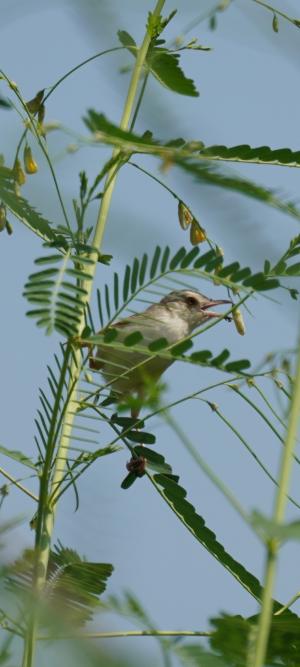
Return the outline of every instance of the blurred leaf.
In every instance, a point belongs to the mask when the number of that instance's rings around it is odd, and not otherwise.
[[[296,520],[288,523],[280,524],[273,521],[257,511],[253,511],[251,517],[251,521],[254,527],[259,529],[263,534],[265,541],[275,539],[281,542],[285,542],[289,540],[300,540],[300,521]]]
[[[224,614],[220,617],[211,619],[211,623],[215,631],[210,639],[210,643],[211,647],[221,653],[222,657],[233,667],[245,667],[249,645],[253,644],[255,640],[255,627],[258,621],[258,616],[253,616],[247,619],[240,616],[231,616]],[[271,665],[285,665],[291,667],[299,667],[300,661],[300,619],[290,611],[286,611],[280,616],[276,617],[272,616],[272,623],[267,651],[266,664]]]
[[[199,644],[187,644],[189,645],[175,647],[175,652],[184,666],[189,667],[231,667],[230,663],[224,661],[224,659],[206,650]]]
[[[12,450],[8,449],[2,445],[0,445],[0,452],[6,456],[17,461],[22,464],[32,469],[36,470],[36,466],[29,457],[26,456],[21,452],[17,450]]]
[[[67,617],[70,622],[81,625],[92,618],[93,612],[99,605],[99,596],[105,591],[107,580],[112,574],[113,566],[105,563],[88,562],[74,550],[64,547],[59,543],[50,554],[44,598],[45,602],[62,614]],[[25,593],[30,592],[34,561],[34,552],[30,550],[25,550],[21,559],[17,560],[14,565],[10,567],[7,577],[7,586],[16,593]]]

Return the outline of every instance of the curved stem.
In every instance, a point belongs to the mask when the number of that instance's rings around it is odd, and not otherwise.
[[[169,630],[135,630],[133,631],[123,631],[101,632],[92,632],[79,635],[80,638],[85,639],[94,639],[115,638],[152,636],[155,637],[209,637],[213,635],[213,632],[181,630],[183,631]],[[78,638],[78,635],[63,635],[55,637],[55,639],[59,639]],[[37,640],[46,640],[53,639],[53,636],[50,637],[46,636],[40,636]]]
[[[114,47],[97,53],[81,62],[70,70],[69,70],[61,77],[58,80],[54,85],[50,87],[50,89],[44,98],[42,103],[44,103],[59,85],[67,78],[76,71],[85,65],[99,57],[106,54],[121,50],[124,50],[125,47],[121,46],[119,47]]]
[[[60,382],[64,385],[67,369],[70,377],[68,391],[69,399],[67,408],[65,412],[59,444],[56,453],[56,459],[51,483],[49,483],[49,476],[56,443],[51,441],[47,450],[41,484],[37,521],[33,586],[35,594],[39,596],[45,584],[50,553],[55,514],[55,506],[48,501],[59,485],[64,476],[67,459],[70,437],[77,408],[77,392],[82,363],[81,352],[80,348],[73,351],[69,342],[66,350],[64,365],[61,373]],[[114,166],[107,174],[103,196],[101,201],[92,245],[94,249],[95,261],[87,267],[88,279],[83,281],[83,287],[86,291],[85,303],[89,303],[97,264],[96,258],[100,249],[116,178]],[[129,87],[120,125],[121,129],[128,128],[136,97],[139,82],[146,57],[151,41],[151,36],[147,29],[142,45],[138,52]],[[37,625],[39,612],[37,599],[31,617],[24,647],[23,662],[23,667],[32,667],[34,658]],[[153,15],[159,16],[166,0],[157,0]],[[85,317],[83,313],[78,328],[79,334],[85,326]],[[54,433],[56,422],[56,415],[53,414],[52,424]],[[117,157],[121,153],[117,148],[113,152],[113,157]],[[70,364],[71,353],[72,351],[72,359]]]
[[[294,447],[296,443],[297,433],[300,415],[300,342],[298,348],[297,365],[290,412],[284,448],[282,455],[278,482],[279,486],[275,499],[273,514],[272,520],[276,523],[282,523],[284,516],[286,506],[289,483],[293,460]],[[272,597],[276,573],[279,544],[277,540],[272,539],[268,541],[265,568],[264,587],[263,592],[261,612],[258,627],[253,667],[261,667],[264,665],[267,648],[267,644],[270,630],[273,604]]]

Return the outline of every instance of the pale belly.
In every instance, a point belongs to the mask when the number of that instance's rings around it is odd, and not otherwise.
[[[150,358],[135,350],[118,350],[108,346],[99,346],[92,366],[100,370],[110,388],[122,394],[129,394],[135,391],[139,393],[151,381],[156,382],[164,371],[174,362],[157,356]],[[161,315],[159,321],[147,318],[143,323],[142,329],[143,337],[142,345],[147,346],[152,342],[162,337],[166,338],[170,344],[177,342],[186,336],[189,332],[182,325],[182,320],[173,318],[164,321]],[[129,321],[125,326],[120,323],[118,341],[122,341],[128,335],[139,330],[138,322],[133,324]]]

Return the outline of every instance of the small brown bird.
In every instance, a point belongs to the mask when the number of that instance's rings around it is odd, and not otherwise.
[[[214,300],[194,290],[182,290],[171,292],[141,313],[135,314],[112,325],[118,332],[117,342],[123,342],[126,337],[135,332],[140,332],[143,337],[138,347],[146,346],[161,338],[166,339],[169,344],[174,344],[189,336],[195,328],[212,318],[216,318],[220,315],[209,308],[224,304],[231,304],[230,300],[220,299]],[[156,382],[164,371],[173,363],[173,359],[168,359],[158,356],[152,356],[147,360],[147,356],[140,351],[131,348],[119,350],[113,347],[100,345],[95,356],[90,357],[90,368],[94,370],[100,370],[111,389],[123,398],[136,392],[141,401],[149,385],[149,381]],[[133,410],[133,416],[137,416],[137,412]]]

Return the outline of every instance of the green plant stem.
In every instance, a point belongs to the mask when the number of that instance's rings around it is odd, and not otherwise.
[[[41,595],[46,579],[54,522],[55,504],[54,500],[49,505],[49,498],[55,494],[63,478],[67,460],[69,441],[77,408],[77,391],[82,362],[80,349],[74,350],[69,368],[68,366],[71,354],[71,346],[69,342],[65,355],[65,362],[61,373],[60,384],[64,385],[68,367],[70,375],[68,407],[65,412],[60,439],[56,454],[57,458],[54,468],[51,484],[49,486],[49,475],[54,452],[55,440],[48,448],[46,455],[40,487],[40,493],[37,517],[36,539],[35,548],[36,556],[33,579],[33,590],[37,596]],[[129,87],[120,125],[121,129],[128,129],[129,124],[135,101],[139,82],[151,39],[150,34],[147,29],[144,39],[138,52]],[[108,173],[106,178],[103,196],[101,201],[92,244],[95,250],[96,258],[100,249],[116,179],[115,166]],[[23,667],[33,667],[38,617],[38,606],[36,602],[30,620],[25,642],[23,657]],[[83,281],[83,286],[86,291],[86,305],[89,301],[97,265],[95,257],[95,262],[90,264],[87,270],[90,279]],[[153,12],[154,16],[159,16],[166,0],[158,0]],[[85,325],[85,319],[83,314],[78,329],[79,333]],[[58,410],[53,416],[52,424],[55,429]],[[113,158],[119,155],[119,149],[114,149]],[[58,409],[60,398],[58,397]]]
[[[56,83],[52,85],[43,100],[44,104],[48,98],[61,83],[67,78],[82,67],[92,61],[104,55],[126,49],[122,46],[114,47],[97,53],[81,62],[77,65],[68,71],[56,81]]]
[[[289,484],[293,460],[293,453],[296,442],[300,413],[300,342],[299,342],[297,359],[296,374],[293,390],[291,405],[284,449],[282,455],[278,482],[279,486],[275,499],[273,515],[272,519],[276,523],[283,523],[287,499],[287,495]],[[267,546],[267,552],[265,566],[265,573],[261,612],[258,627],[253,667],[261,667],[264,665],[267,648],[267,644],[270,630],[273,604],[272,597],[275,579],[279,544],[277,540],[270,540]]]
[[[242,443],[250,454],[254,458],[256,462],[268,477],[277,487],[278,485],[277,480],[271,474],[247,442],[239,432],[233,425],[221,412],[216,405],[215,412],[221,419],[231,430]],[[288,498],[291,503],[299,509],[300,509],[300,505],[288,494]]]
[[[142,630],[140,631],[137,630],[133,631],[124,631],[102,632],[94,632],[77,635],[63,635],[55,637],[55,639],[59,639],[78,638],[78,636],[82,639],[96,639],[115,638],[152,636],[155,637],[209,637],[213,635],[213,632],[182,630],[184,631],[168,630]],[[49,640],[53,639],[53,636],[40,636],[37,640]]]
[[[33,499],[33,500],[38,501],[38,497],[25,487],[17,480],[11,475],[1,467],[0,468],[0,474],[1,474],[7,479],[15,486],[21,490],[24,493]]]
[[[252,1],[270,11],[274,14],[277,14],[283,18],[297,27],[300,27],[299,22],[299,20],[295,19],[294,19],[278,9],[266,3],[261,0],[252,0]]]

